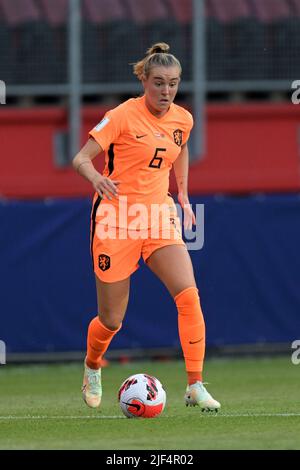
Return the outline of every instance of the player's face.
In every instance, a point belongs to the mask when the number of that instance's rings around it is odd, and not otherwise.
[[[180,80],[180,72],[178,66],[174,66],[170,67],[153,67],[150,72],[149,77],[144,79],[143,82],[148,109],[155,115],[162,116],[167,112],[177,93]]]

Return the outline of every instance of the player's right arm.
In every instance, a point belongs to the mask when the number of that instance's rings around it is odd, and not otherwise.
[[[112,195],[116,197],[118,191],[117,187],[119,183],[118,181],[113,181],[106,177],[100,174],[95,168],[92,162],[92,160],[104,150],[101,147],[93,138],[89,138],[86,143],[74,158],[72,163],[74,168],[78,173],[89,181],[93,186],[96,192],[102,197],[106,197],[110,200]]]

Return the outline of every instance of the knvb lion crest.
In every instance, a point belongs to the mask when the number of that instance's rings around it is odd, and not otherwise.
[[[183,131],[179,129],[176,129],[173,133],[174,138],[174,142],[179,146],[183,145],[182,144],[182,139]]]
[[[100,254],[98,259],[98,263],[99,267],[102,271],[105,271],[109,269],[110,267],[110,257],[104,254]]]

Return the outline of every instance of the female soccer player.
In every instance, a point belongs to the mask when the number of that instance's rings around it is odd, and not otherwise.
[[[165,285],[175,302],[178,312],[178,323],[180,340],[184,356],[188,384],[184,398],[186,405],[199,405],[202,409],[216,411],[220,408],[220,403],[213,399],[202,384],[202,373],[205,350],[205,326],[190,257],[182,238],[175,205],[168,192],[170,170],[173,165],[178,187],[178,199],[184,213],[184,227],[190,229],[195,222],[195,217],[189,202],[187,185],[188,179],[188,152],[187,143],[193,123],[193,118],[187,110],[173,103],[178,90],[182,70],[179,62],[169,51],[169,46],[164,43],[157,43],[150,48],[144,58],[134,65],[134,73],[142,83],[144,90],[143,97],[130,99],[106,113],[103,120],[90,132],[88,141],[73,160],[73,167],[91,183],[95,191],[91,219],[91,246],[96,282],[98,305],[98,316],[91,321],[88,330],[83,386],[83,398],[87,405],[94,408],[100,405],[102,393],[101,378],[101,360],[115,334],[120,330],[127,306],[129,296],[130,276],[138,267],[138,262],[141,256],[149,267]],[[101,151],[105,151],[105,168],[102,176],[91,162]]]

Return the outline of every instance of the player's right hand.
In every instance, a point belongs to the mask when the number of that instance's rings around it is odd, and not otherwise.
[[[113,196],[117,197],[118,195],[118,190],[117,186],[121,183],[118,181],[114,181],[104,176],[99,173],[93,180],[92,183],[95,190],[103,199],[107,198],[107,199],[111,200]]]

